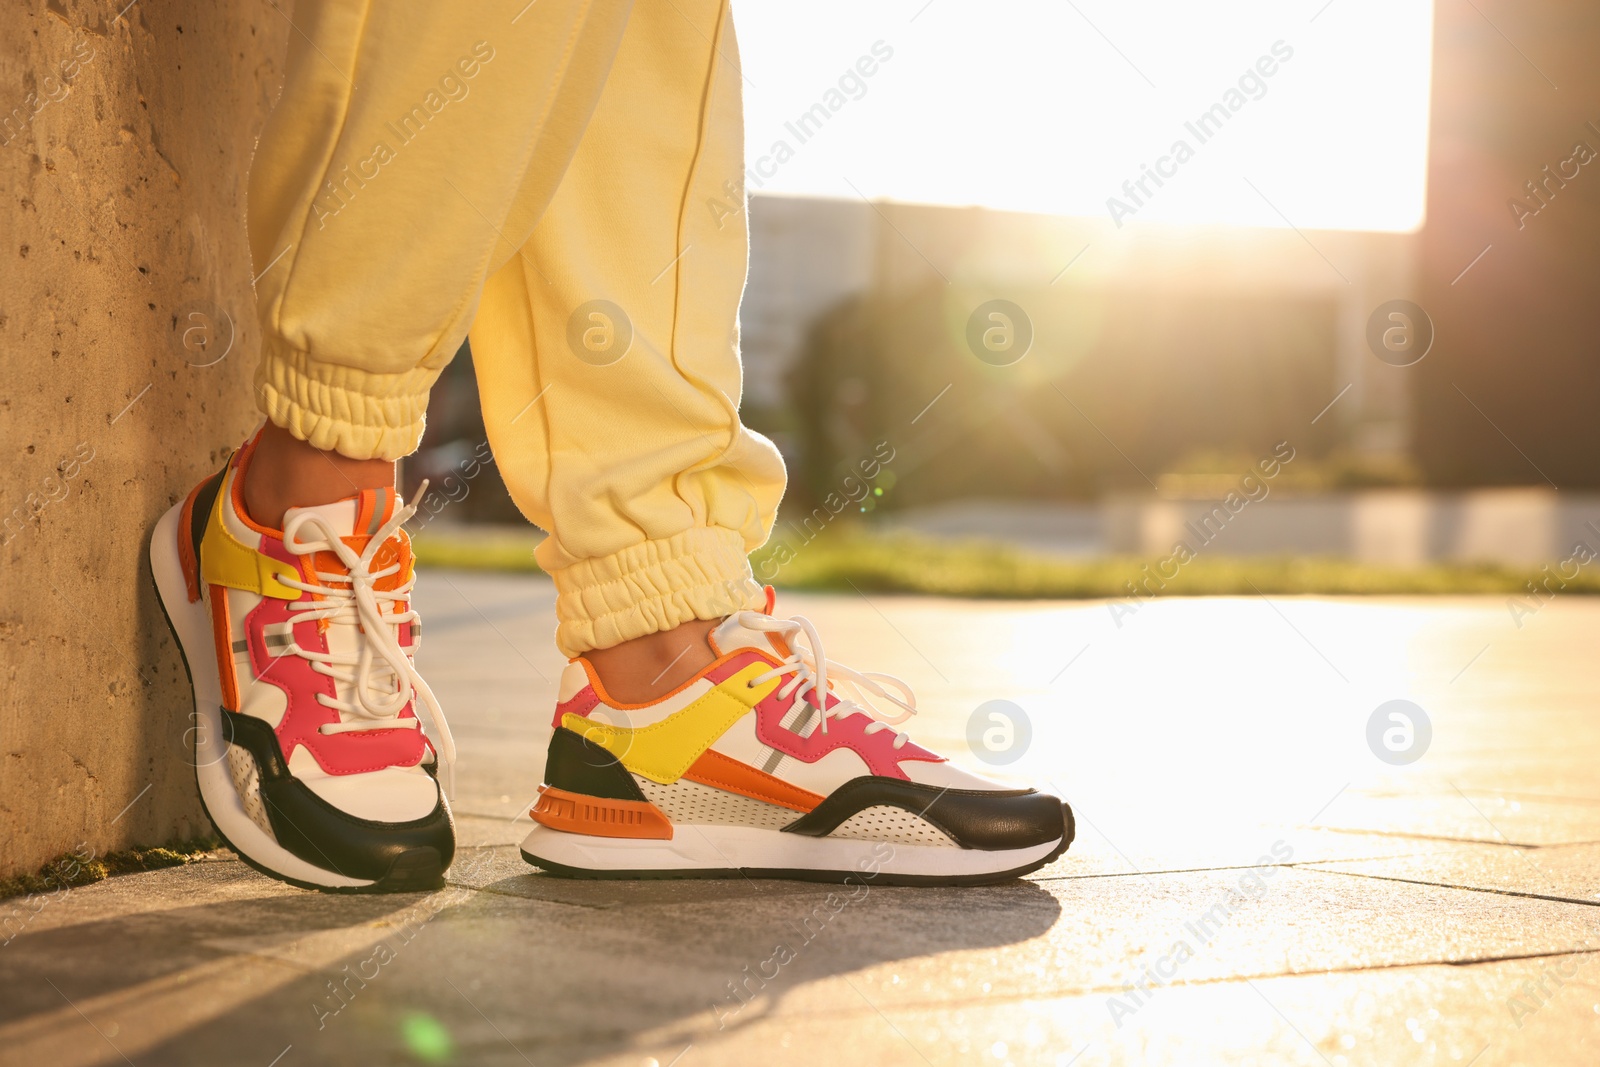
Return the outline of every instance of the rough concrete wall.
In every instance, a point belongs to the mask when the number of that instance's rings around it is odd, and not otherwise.
[[[0,876],[26,870],[85,843],[98,852],[209,834],[183,753],[191,699],[184,671],[150,587],[144,545],[150,527],[255,421],[248,386],[257,342],[244,218],[247,167],[263,118],[276,95],[289,23],[268,3],[217,4],[210,0],[35,1],[8,6],[0,28],[0,343],[6,370],[0,390],[0,685]]]

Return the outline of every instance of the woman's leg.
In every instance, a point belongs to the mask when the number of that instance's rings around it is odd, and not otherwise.
[[[600,94],[626,23],[628,4],[566,0],[507,0],[469,5],[385,5],[375,0],[306,0],[297,6],[284,92],[262,136],[250,177],[249,224],[263,337],[256,389],[264,413],[299,441],[356,460],[394,460],[412,451],[420,438],[429,388],[459,346],[475,314],[486,276],[515,252],[555,191]]]
[[[454,5],[381,4],[373,0],[301,0],[282,98],[258,147],[248,204],[263,337],[257,394],[270,426],[161,519],[151,539],[151,562],[163,605],[185,653],[195,690],[194,768],[206,809],[231,845],[258,868],[299,884],[336,889],[418,889],[437,884],[454,851],[453,821],[439,784],[448,782],[453,749],[441,710],[414,663],[421,629],[409,602],[414,574],[403,508],[392,490],[393,461],[418,443],[428,389],[467,331],[489,271],[517,252],[555,190],[600,94],[626,24],[626,5],[550,0]]]
[[[471,336],[488,432],[501,473],[523,513],[552,534],[537,555],[558,586],[558,644],[567,655],[631,645],[613,657],[624,664],[656,664],[698,643],[657,686],[694,674],[709,654],[699,625],[674,638],[675,628],[765,603],[745,557],[767,537],[785,483],[782,461],[772,443],[741,426],[737,314],[747,265],[740,72],[727,0],[680,1],[635,7],[598,106],[547,211],[536,188],[512,215],[537,222],[526,241],[488,280]]]

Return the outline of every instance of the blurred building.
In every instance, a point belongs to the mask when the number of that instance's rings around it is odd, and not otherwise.
[[[1543,483],[1563,490],[1600,487],[1600,258],[1600,64],[1600,6],[1578,0],[1532,0],[1512,5],[1437,4],[1427,219],[1421,238],[1421,299],[1437,327],[1436,351],[1418,366],[1415,406],[1416,452],[1431,481],[1444,485]]]
[[[1180,499],[1173,476],[1240,471],[1284,441],[1296,450],[1297,491],[1346,492],[1419,483],[1432,488],[1541,487],[1548,493],[1600,488],[1600,361],[1595,283],[1600,243],[1600,95],[1589,53],[1600,38],[1600,9],[1563,0],[1508,7],[1437,5],[1427,219],[1419,234],[1179,226],[1017,214],[972,208],[755,195],[748,204],[752,262],[741,314],[746,422],[776,439],[794,474],[791,505],[807,510],[881,441],[896,452],[880,503],[892,514],[919,512],[966,533],[963,500],[1011,500],[1007,528],[1037,527],[1039,542],[1144,551],[1163,537],[1172,509],[1124,522],[1137,495]],[[1259,523],[1282,511],[1282,530],[1254,550],[1339,551],[1376,558],[1541,558],[1590,516],[1591,502],[1492,493],[1469,501],[1441,497],[1352,501],[1339,513],[1263,507]],[[482,441],[469,365],[458,359],[435,395],[426,453],[412,466],[441,477]],[[1417,303],[1432,343],[1413,366],[1375,355],[1370,326],[1379,307],[1397,299]],[[1007,365],[974,350],[973,314],[997,299],[1015,307],[1028,329],[1026,354]],[[456,517],[497,522],[516,514],[491,474],[450,510]]]
[[[1102,219],[1074,219],[963,208],[757,196],[750,203],[752,266],[742,317],[747,409],[757,424],[774,432],[796,466],[825,488],[829,472],[876,438],[922,441],[944,425],[979,469],[964,474],[946,457],[938,463],[938,484],[902,486],[918,502],[972,494],[976,483],[999,495],[1079,497],[1142,483],[1199,452],[1255,455],[1286,438],[1321,456],[1343,450],[1374,457],[1405,457],[1412,447],[1410,373],[1379,361],[1368,347],[1367,322],[1374,308],[1392,299],[1417,299],[1415,235],[1130,224],[1118,232]],[[993,299],[1020,307],[1032,334],[1027,353],[1011,366],[992,366],[974,351],[966,330],[973,313]],[[948,386],[936,415],[922,409]]]

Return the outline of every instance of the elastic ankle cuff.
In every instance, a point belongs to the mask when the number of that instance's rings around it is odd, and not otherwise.
[[[570,657],[675,627],[693,620],[716,620],[743,609],[763,609],[765,602],[764,590],[751,576],[743,539],[736,530],[697,526],[668,538],[643,542],[607,557],[585,560],[551,572],[557,589],[557,646]]]
[[[265,417],[316,448],[338,452],[347,458],[397,460],[415,450],[423,432],[429,390],[440,371],[420,366],[397,373],[374,372],[314,360],[309,353],[288,347],[282,340],[268,336],[263,342],[263,352],[256,376],[256,400]]]

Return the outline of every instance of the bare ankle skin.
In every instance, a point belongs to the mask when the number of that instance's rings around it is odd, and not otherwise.
[[[281,529],[286,509],[326,504],[355,495],[361,489],[393,487],[396,468],[391,460],[354,460],[337,453],[314,448],[274,424],[267,423],[244,474],[242,489],[246,511],[253,520],[272,529]]]
[[[672,691],[717,659],[707,639],[719,622],[695,620],[670,630],[640,637],[606,649],[587,652],[583,655],[592,665],[609,695],[617,702],[628,704],[648,703]]]

